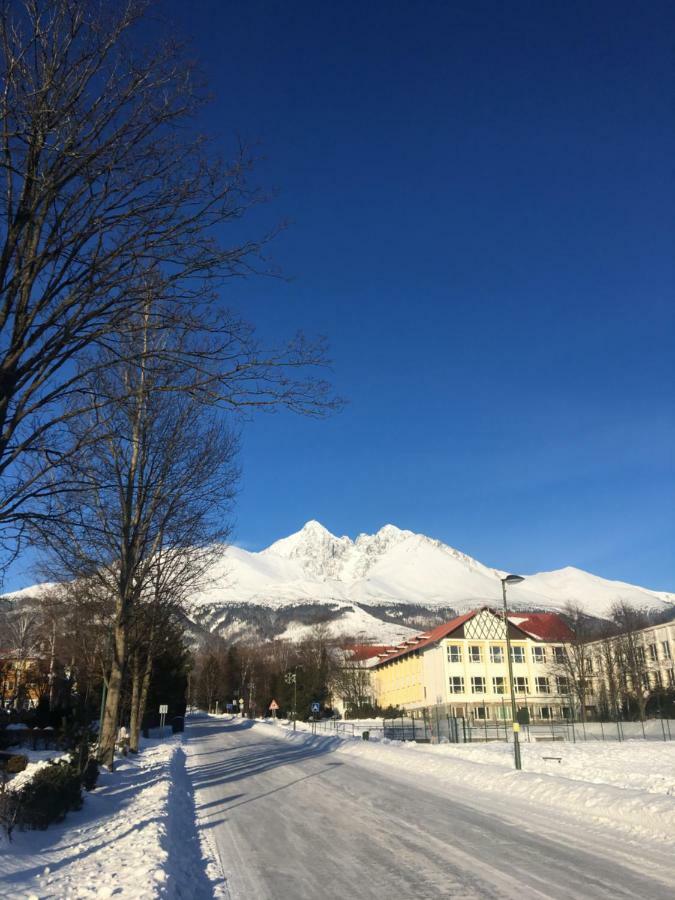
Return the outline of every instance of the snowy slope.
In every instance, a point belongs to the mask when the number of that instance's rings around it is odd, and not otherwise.
[[[297,640],[319,622],[327,623],[334,633],[390,643],[480,605],[501,603],[500,576],[504,574],[437,540],[387,524],[374,535],[361,534],[355,539],[334,536],[317,521],[309,521],[299,532],[277,541],[260,552],[250,552],[234,546],[224,547],[203,588],[193,598],[189,613],[198,628],[225,634],[231,639],[254,636],[264,639],[281,636]],[[598,577],[569,566],[560,570],[529,575],[523,583],[509,588],[509,603],[513,609],[563,609],[568,602],[578,604],[589,616],[606,617],[613,603],[621,600],[638,609],[675,611],[675,595]],[[35,589],[27,589],[12,596],[30,595]]]
[[[334,536],[318,522],[310,521],[299,531],[256,553],[233,547],[224,549],[222,561],[214,568],[209,586],[193,599],[193,616],[215,630],[231,632],[233,627],[245,631],[254,606],[277,622],[273,633],[294,637],[306,632],[323,606],[334,632],[365,635],[389,642],[419,627],[424,618],[442,620],[446,611],[461,613],[483,603],[499,603],[501,599],[500,572],[432,538],[386,525],[374,535],[361,534],[355,539]],[[515,608],[561,609],[569,602],[578,603],[589,615],[606,616],[615,601],[624,601],[636,608],[661,610],[675,603],[675,595],[609,580],[569,567],[561,570],[528,576],[523,584],[509,588],[509,603]]]

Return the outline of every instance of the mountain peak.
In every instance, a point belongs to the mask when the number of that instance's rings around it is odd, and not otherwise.
[[[334,535],[318,521],[313,519],[306,522],[302,529],[298,533],[327,535],[334,538]]]

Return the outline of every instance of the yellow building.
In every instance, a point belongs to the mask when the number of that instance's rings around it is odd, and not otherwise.
[[[380,654],[372,672],[375,698],[381,707],[398,706],[408,711],[442,704],[449,714],[477,720],[502,720],[511,718],[511,704],[506,653],[506,637],[503,617],[487,607],[466,614],[404,642]],[[531,719],[543,721],[567,717],[570,713],[565,679],[554,673],[564,653],[564,643],[574,637],[566,624],[556,613],[523,613],[509,615],[509,637],[511,645],[515,694],[518,707],[527,709]]]

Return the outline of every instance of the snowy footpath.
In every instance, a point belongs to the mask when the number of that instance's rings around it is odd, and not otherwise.
[[[142,754],[119,760],[113,773],[102,771],[95,791],[84,794],[84,807],[45,831],[15,831],[11,842],[0,836],[0,897],[10,900],[124,897],[141,900],[145,898],[211,896],[220,876],[202,853],[196,826],[191,786],[185,770],[185,753],[177,735],[162,743],[146,741]]]
[[[535,898],[663,900],[675,896],[675,743],[535,744],[523,746],[524,772],[513,771],[511,748],[503,744],[434,746],[313,736],[303,726],[296,732],[281,724],[202,715],[190,718],[185,736],[146,742],[141,755],[121,760],[114,773],[101,773],[98,789],[85,796],[83,808],[44,832],[16,832],[11,843],[0,837],[0,897],[11,900],[109,897],[181,900],[330,900],[352,896],[361,898]]]

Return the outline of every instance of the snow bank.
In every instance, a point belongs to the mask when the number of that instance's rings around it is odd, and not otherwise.
[[[672,843],[675,839],[675,743],[658,744],[636,741],[608,744],[569,744],[523,745],[523,771],[513,769],[513,747],[505,744],[429,745],[388,741],[366,741],[346,736],[314,736],[303,730],[295,732],[284,727],[261,722],[256,725],[282,739],[315,742],[342,754],[347,754],[367,766],[397,770],[401,777],[418,779],[425,788],[450,791],[455,797],[458,789],[518,797],[540,806],[555,809],[654,840]]]
[[[122,759],[113,773],[101,772],[98,789],[86,795],[83,809],[68,815],[65,821],[42,832],[16,832],[12,842],[0,838],[0,896],[46,900],[120,896],[143,900],[147,898],[213,897],[213,887],[208,876],[218,874],[203,857],[194,819],[194,805],[180,737],[176,736],[162,743],[147,742],[141,754]]]

